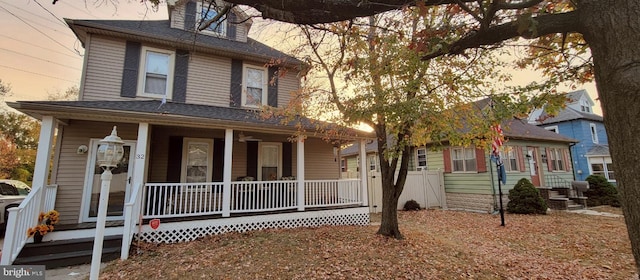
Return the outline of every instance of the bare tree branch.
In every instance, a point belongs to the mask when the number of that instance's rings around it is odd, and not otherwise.
[[[507,10],[507,9],[514,10],[529,8],[534,6],[544,1],[542,0],[532,0],[528,1],[511,3],[507,3],[504,1],[498,1],[500,2],[496,4],[498,9]]]
[[[531,28],[523,32],[519,32],[519,26],[517,21],[509,22],[488,28],[488,29],[470,33],[465,37],[451,44],[448,49],[440,49],[426,55],[422,58],[426,60],[445,55],[453,55],[463,53],[466,49],[475,48],[482,46],[497,44],[507,40],[519,37],[530,39],[553,33],[567,33],[580,32],[580,27],[578,24],[578,15],[575,11],[566,13],[542,15],[531,19],[536,24],[532,25],[536,28]]]

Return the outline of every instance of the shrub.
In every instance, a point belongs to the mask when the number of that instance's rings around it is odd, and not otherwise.
[[[605,177],[598,175],[589,175],[586,179],[589,183],[589,189],[584,194],[587,198],[587,206],[591,207],[595,206],[604,205],[608,205],[616,207],[620,207],[620,204],[616,187],[608,181]]]
[[[507,205],[507,211],[511,213],[524,214],[546,214],[547,206],[545,200],[541,197],[540,193],[528,179],[522,178],[517,183],[509,192],[509,201]]]
[[[414,210],[420,210],[421,208],[419,203],[414,200],[410,200],[405,202],[403,210],[404,209],[405,211]]]

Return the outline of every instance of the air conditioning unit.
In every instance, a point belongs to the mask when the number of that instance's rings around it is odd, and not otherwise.
[[[415,169],[418,171],[426,171],[427,169],[427,167],[425,166],[420,166]]]

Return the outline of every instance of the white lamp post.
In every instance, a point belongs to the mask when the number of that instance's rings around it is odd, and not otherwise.
[[[111,170],[116,167],[122,158],[124,153],[123,144],[125,143],[117,135],[116,126],[114,126],[111,134],[102,139],[98,148],[97,155],[97,161],[99,165],[104,171],[101,176],[102,181],[100,194],[95,236],[91,266],[90,279],[97,280],[99,275],[103,243],[107,210],[109,194],[109,190],[112,178],[112,174]]]

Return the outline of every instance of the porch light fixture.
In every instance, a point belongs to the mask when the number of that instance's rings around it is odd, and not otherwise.
[[[122,158],[124,153],[123,142],[121,138],[117,136],[116,126],[114,126],[111,134],[100,140],[100,144],[97,151],[97,163],[104,171],[101,176],[102,181],[100,194],[95,236],[92,258],[90,276],[90,280],[97,280],[99,276],[106,219],[107,209],[109,197],[109,191],[112,178],[112,174],[111,170],[116,167]]]

